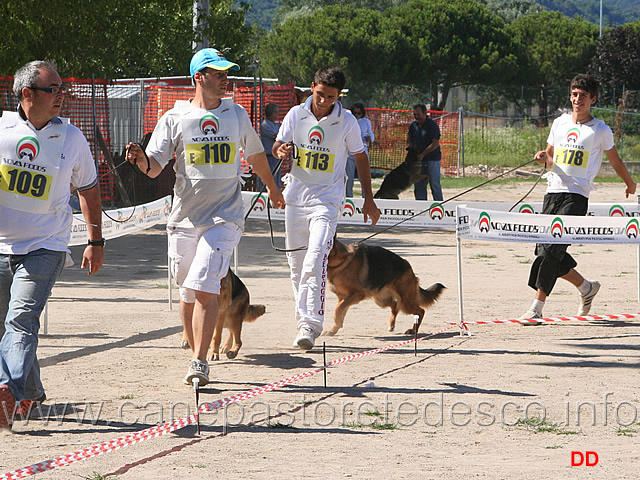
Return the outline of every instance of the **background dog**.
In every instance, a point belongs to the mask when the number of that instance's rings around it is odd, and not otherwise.
[[[221,281],[221,290],[218,298],[219,314],[209,352],[209,360],[218,360],[223,328],[227,328],[229,332],[222,349],[229,359],[235,358],[242,345],[241,332],[243,322],[253,322],[267,311],[264,305],[251,305],[248,289],[230,268],[227,274]],[[183,330],[182,348],[189,348],[189,343]]]
[[[421,174],[422,163],[417,156],[418,152],[415,148],[407,147],[407,153],[405,161],[391,171],[384,177],[383,182],[379,190],[375,193],[374,198],[385,199],[399,199],[399,194],[410,187],[415,183],[427,177]]]
[[[408,262],[389,250],[378,246],[370,246],[362,243],[345,245],[335,239],[328,261],[328,278],[331,290],[338,296],[338,302],[334,314],[334,325],[322,334],[335,335],[342,326],[348,308],[371,296],[379,307],[391,307],[391,313],[387,325],[389,331],[394,331],[397,315],[401,311],[407,314],[419,316],[416,331],[422,322],[425,312],[422,307],[428,307],[434,303],[446,287],[437,282],[425,290],[419,286],[419,281]],[[413,326],[404,333],[415,334]]]

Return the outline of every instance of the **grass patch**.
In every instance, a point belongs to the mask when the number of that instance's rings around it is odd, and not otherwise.
[[[541,379],[550,379],[550,377],[546,375],[542,376],[534,376],[534,378]]]
[[[115,476],[109,475],[108,477],[98,472],[94,472],[90,475],[85,477],[80,477],[86,480],[116,480],[120,477],[119,476]]]
[[[372,428],[376,430],[393,430],[401,428],[396,424],[390,423],[376,423],[378,422],[371,424],[371,428]]]
[[[637,429],[619,427],[615,433],[619,436],[624,436],[633,437],[636,432],[637,434]]]
[[[469,258],[472,259],[492,259],[497,257],[496,255],[486,254],[477,254]]]
[[[376,409],[377,410],[370,411],[366,411],[361,414],[363,414],[369,416],[381,418],[383,417],[383,414]]]
[[[527,430],[531,430],[535,433],[554,433],[558,435],[577,435],[583,433],[580,431],[567,430],[558,423],[549,422],[538,417],[532,417],[530,418],[520,419],[516,422],[515,426],[519,428],[523,428]]]
[[[134,395],[132,394],[125,394],[127,395],[122,395],[118,398],[121,400],[129,400],[134,398]]]

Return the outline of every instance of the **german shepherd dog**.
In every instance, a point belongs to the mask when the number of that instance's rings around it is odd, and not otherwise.
[[[407,153],[405,161],[392,170],[384,177],[383,182],[379,190],[375,193],[374,198],[385,199],[399,199],[399,194],[410,187],[415,183],[427,177],[421,174],[422,163],[417,159],[417,150],[411,147],[407,147]]]
[[[229,269],[226,276],[221,281],[221,289],[218,297],[219,313],[208,356],[210,360],[219,360],[220,348],[223,328],[227,328],[229,332],[221,351],[230,359],[235,358],[242,345],[241,332],[243,322],[253,322],[267,311],[265,305],[250,305],[250,295],[244,283]],[[189,348],[189,343],[183,331],[182,348]]]
[[[346,313],[350,306],[357,304],[363,300],[372,297],[379,307],[391,307],[391,314],[387,323],[388,331],[394,331],[397,315],[401,311],[407,314],[419,316],[416,331],[422,322],[425,311],[422,307],[429,307],[435,302],[446,287],[437,282],[426,289],[420,288],[419,281],[408,262],[396,254],[384,248],[360,243],[346,245],[334,238],[334,244],[328,258],[328,278],[330,287],[339,299],[334,314],[334,325],[322,334],[334,336],[343,325]],[[413,326],[404,333],[415,334]]]

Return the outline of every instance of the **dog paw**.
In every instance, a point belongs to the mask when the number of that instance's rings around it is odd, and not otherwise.
[[[181,344],[181,348],[184,349],[190,349],[190,345],[189,345],[188,341],[183,341]]]
[[[395,330],[395,326],[388,326],[388,330],[389,332],[393,332]]]
[[[239,352],[231,350],[227,352],[226,353],[227,358],[232,359],[236,358],[236,357],[238,353]]]
[[[409,335],[414,335],[415,333],[415,332],[414,328],[410,328],[404,332],[406,333],[404,334]]]
[[[334,336],[337,332],[330,329],[331,330],[326,330],[322,332],[322,335],[325,336]]]
[[[218,361],[219,359],[219,355],[217,354],[212,354],[211,356],[210,354],[209,360],[212,361]]]

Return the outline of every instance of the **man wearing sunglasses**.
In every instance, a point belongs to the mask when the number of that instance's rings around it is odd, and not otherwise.
[[[77,188],[82,212],[87,223],[89,242],[83,253],[82,268],[88,267],[89,276],[102,267],[104,241],[101,230],[101,204],[97,173],[87,140],[79,129],[58,116],[63,105],[65,90],[54,63],[46,61],[33,61],[20,68],[15,74],[13,91],[20,104],[16,112],[3,112],[0,122],[0,250],[0,388],[0,428],[10,428],[17,405],[24,416],[33,400],[45,398],[36,351],[38,343],[39,318],[63,266],[72,264],[67,246],[71,235],[72,211],[69,205],[70,184]]]

